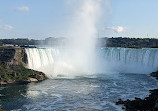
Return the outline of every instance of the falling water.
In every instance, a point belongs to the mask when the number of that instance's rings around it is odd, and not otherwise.
[[[93,74],[98,73],[116,72],[127,73],[138,73],[142,74],[149,73],[158,69],[158,50],[154,49],[136,49],[118,48],[103,48],[101,49],[97,49],[96,52],[98,53],[96,59],[98,61],[102,61],[98,63],[94,63],[98,66],[97,70],[93,71]],[[64,50],[60,49],[49,49],[27,48],[29,49],[25,49],[28,57],[28,68],[29,68],[45,72],[48,76],[52,76],[53,77],[61,75],[68,76],[78,76],[79,76],[80,72],[79,70],[78,73],[74,72],[76,71],[75,67],[74,67],[70,65],[65,62],[63,62],[65,58]],[[83,72],[81,73],[85,74],[87,73]],[[75,75],[73,73],[76,73],[76,75]],[[60,66],[60,67],[58,66],[59,64]],[[73,75],[71,75],[71,73],[73,74]]]

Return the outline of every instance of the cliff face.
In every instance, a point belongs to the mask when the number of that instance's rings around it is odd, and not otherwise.
[[[10,62],[13,58],[15,54],[15,49],[10,47],[0,47],[0,62]]]
[[[46,79],[45,74],[41,72],[40,72],[25,68],[25,64],[27,64],[27,56],[24,49],[23,49],[19,47],[0,47],[0,84],[17,83],[24,83],[40,81]]]
[[[0,62],[8,63],[6,64],[8,65],[20,65],[22,61],[23,62],[26,64],[27,62],[27,54],[26,56],[25,50],[19,47],[0,47]]]
[[[20,65],[23,61],[24,49],[23,49],[19,47],[15,47],[14,49],[9,50],[10,53],[14,53],[14,54],[10,60],[11,61],[7,61],[7,65],[12,66],[12,65],[15,66]]]

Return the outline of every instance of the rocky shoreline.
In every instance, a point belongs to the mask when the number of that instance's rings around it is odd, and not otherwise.
[[[127,111],[158,111],[158,89],[156,89],[148,91],[150,92],[150,95],[144,99],[136,98],[134,99],[136,100],[132,100],[126,99],[128,100],[124,101],[120,99],[116,102],[116,105],[124,105],[125,108],[122,109],[125,109]],[[153,72],[150,74],[153,78],[154,76],[158,81],[158,71],[157,72]]]

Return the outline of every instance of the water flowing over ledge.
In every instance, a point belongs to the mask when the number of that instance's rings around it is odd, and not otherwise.
[[[25,50],[27,54],[28,60],[28,68],[44,72],[45,73],[49,76],[58,76],[63,75],[67,76],[71,76],[73,75],[69,72],[74,73],[74,70],[76,70],[77,74],[82,73],[91,73],[91,74],[112,72],[127,73],[131,73],[148,74],[158,69],[158,50],[154,49],[139,49],[119,48],[106,48],[96,49],[96,60],[94,60],[95,65],[95,69],[93,68],[85,68],[83,72],[81,72],[81,67],[77,69],[76,67],[80,67],[78,66],[74,66],[69,62],[68,62],[66,53],[65,49],[53,48],[26,48]],[[80,75],[76,75],[74,76],[78,76]],[[84,64],[80,64],[83,65],[84,67]]]

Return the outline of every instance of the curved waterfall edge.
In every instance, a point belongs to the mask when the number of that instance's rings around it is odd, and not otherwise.
[[[83,75],[88,74],[92,75],[96,74],[117,73],[133,73],[144,74],[148,74],[158,69],[158,50],[154,49],[138,49],[118,48],[105,48],[97,49],[96,52],[96,59],[91,63],[95,63],[95,67],[89,68],[90,67],[86,68],[85,64],[76,65],[77,63],[74,64],[71,56],[67,54],[65,49],[51,48],[43,49],[45,48],[26,48],[25,50],[26,52],[28,61],[27,66],[28,68],[44,72],[49,78],[60,76],[85,76]],[[80,67],[83,65],[85,67]]]

